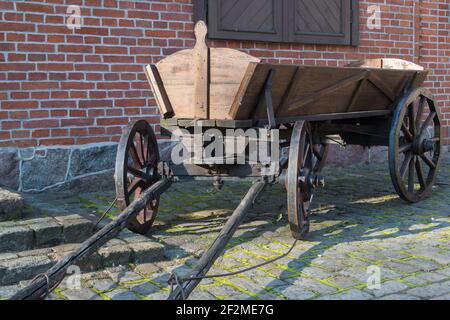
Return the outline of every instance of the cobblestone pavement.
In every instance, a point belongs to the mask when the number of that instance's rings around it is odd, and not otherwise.
[[[449,194],[450,162],[447,158],[442,166],[437,184],[431,197],[418,204],[411,205],[399,200],[391,185],[387,164],[371,164],[342,169],[326,169],[327,187],[315,194],[311,233],[306,241],[299,242],[290,255],[272,264],[232,277],[203,280],[190,299],[446,299],[450,299],[450,201]],[[169,295],[167,280],[172,270],[182,276],[189,272],[201,254],[207,248],[250,185],[249,183],[228,183],[221,192],[214,192],[212,186],[205,182],[184,182],[175,185],[162,197],[158,222],[148,238],[164,245],[165,257],[150,263],[119,266],[82,275],[82,289],[70,289],[71,282],[66,280],[50,295],[49,299],[164,299]],[[238,270],[267,260],[286,252],[293,243],[286,220],[285,190],[279,185],[268,188],[229,244],[225,253],[215,264],[209,274]],[[112,198],[112,191],[77,195],[77,201],[68,201],[79,208],[100,214],[107,206],[107,200]],[[23,284],[0,288],[0,296],[7,297]],[[378,271],[382,282],[378,288],[375,281]]]

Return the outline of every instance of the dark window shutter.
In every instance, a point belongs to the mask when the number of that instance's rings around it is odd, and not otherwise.
[[[352,20],[352,11],[351,0],[289,0],[286,7],[288,17],[287,22],[287,41],[292,42],[322,44],[336,44],[347,45],[351,44],[352,37],[351,30]]]
[[[282,29],[283,13],[283,1],[277,0],[208,0],[208,18],[209,34],[210,38],[229,39],[272,41],[281,42],[283,39]]]
[[[210,39],[229,39],[297,43],[352,45],[358,45],[359,39],[359,0],[194,0],[194,20],[204,20],[208,23]]]

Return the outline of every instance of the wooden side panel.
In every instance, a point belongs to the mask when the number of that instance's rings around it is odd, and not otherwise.
[[[409,70],[354,68],[316,67],[303,67],[263,64],[258,64],[251,75],[247,86],[241,86],[241,90],[245,91],[238,94],[240,98],[235,100],[230,111],[230,116],[234,119],[248,119],[252,117],[269,70],[275,70],[275,78],[273,82],[272,95],[274,108],[277,109],[276,116],[281,118],[308,115],[339,113],[347,113],[351,108],[351,112],[391,110],[408,81],[415,78],[414,87],[421,85],[426,77],[427,71]],[[266,118],[265,110],[261,110],[257,117]]]
[[[210,58],[209,65],[209,87],[208,91],[209,97],[208,118],[213,119],[231,119],[228,114],[234,99],[238,92],[243,78],[250,63],[258,63],[260,60],[245,53],[233,49],[225,48],[211,48],[209,51]],[[195,97],[198,97],[195,92],[195,78],[196,70],[193,62],[194,56],[194,50],[183,50],[168,57],[158,63],[157,67],[172,107],[177,118],[203,118],[195,110],[194,106],[197,105]]]
[[[193,52],[190,50],[183,50],[173,54],[162,60],[156,65],[175,114],[176,117],[181,118],[194,118],[193,106],[194,104],[194,73],[192,59],[193,61]]]
[[[253,117],[253,113],[258,103],[259,98],[262,91],[270,70],[274,70],[272,93],[272,98],[273,108],[276,110],[283,100],[284,95],[290,85],[292,79],[297,70],[297,66],[289,65],[258,64],[256,67],[246,88],[241,87],[241,90],[245,90],[245,94],[239,93],[238,94],[241,98],[234,101],[230,111],[230,117],[233,119],[248,119]],[[265,104],[261,109],[261,113],[265,115]]]
[[[156,66],[152,65],[148,65],[143,69],[146,75],[151,87],[161,115],[166,118],[172,117],[174,115],[172,107],[170,101],[168,97]]]
[[[246,71],[250,64],[255,64],[259,62],[259,59],[236,50],[224,48],[210,48],[210,55],[211,59],[210,64],[210,74],[211,78],[210,89],[210,119],[230,119],[229,112],[234,100],[238,93],[241,84],[246,75]]]

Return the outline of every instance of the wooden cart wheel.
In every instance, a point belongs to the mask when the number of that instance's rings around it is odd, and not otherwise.
[[[116,161],[116,175],[115,173],[117,204],[121,210],[125,209],[133,200],[139,198],[140,194],[158,180],[158,172],[159,154],[158,147],[155,135],[151,127],[147,121],[143,120],[138,120],[129,124],[125,129],[119,142]],[[150,229],[156,216],[159,204],[159,196],[152,201],[141,211],[127,221],[127,228],[132,231],[141,234],[147,233]]]
[[[427,90],[423,88],[418,88],[407,97],[401,100],[394,113],[391,126],[389,140],[389,165],[391,178],[395,189],[399,196],[406,201],[414,203],[419,201],[429,195],[432,190],[440,160],[442,135],[440,118],[434,102],[432,94]]]
[[[302,239],[309,231],[309,210],[312,197],[313,186],[317,183],[318,178],[317,174],[323,165],[323,161],[318,161],[313,150],[312,133],[310,124],[305,121],[297,121],[293,129],[292,134],[289,151],[289,159],[287,181],[287,196],[288,218],[292,235],[296,239]],[[327,150],[325,146],[324,148],[317,148],[316,152],[321,150],[322,160],[326,159],[323,156]]]

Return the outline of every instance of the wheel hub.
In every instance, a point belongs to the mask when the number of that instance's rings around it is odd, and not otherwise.
[[[298,179],[300,188],[305,192],[306,198],[310,198],[312,194],[313,190],[319,187],[323,188],[325,185],[325,180],[324,176],[318,174],[313,171],[306,169],[301,170],[301,171]]]
[[[434,150],[435,146],[435,142],[429,139],[421,138],[419,137],[415,139],[412,145],[412,151],[414,155],[416,155],[420,156],[426,153]]]

